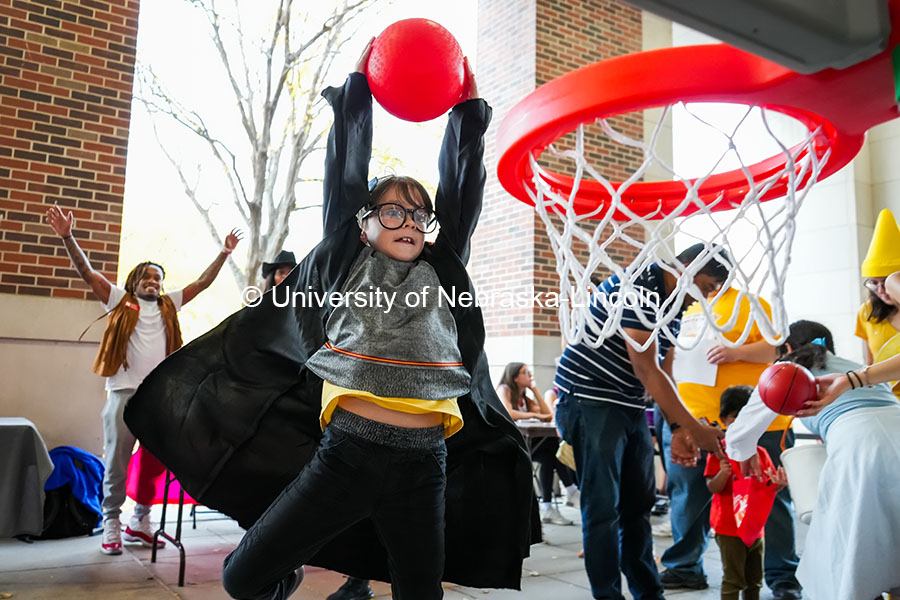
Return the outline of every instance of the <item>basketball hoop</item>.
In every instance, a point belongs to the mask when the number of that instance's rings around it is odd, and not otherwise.
[[[520,200],[534,206],[546,228],[556,257],[560,288],[560,327],[567,341],[597,346],[621,330],[620,321],[629,298],[636,298],[635,279],[654,261],[678,279],[674,292],[656,306],[634,313],[654,334],[643,347],[624,335],[635,348],[647,347],[660,332],[676,342],[669,325],[680,315],[686,295],[702,296],[692,278],[724,248],[733,258],[729,276],[719,295],[701,303],[708,327],[722,342],[733,347],[745,342],[755,323],[768,343],[781,343],[789,325],[782,299],[797,213],[812,185],[848,164],[862,147],[867,129],[898,116],[891,54],[900,32],[894,30],[887,51],[842,71],[830,69],[805,76],[727,45],[681,47],[622,56],[575,70],[538,88],[511,110],[498,129],[498,176],[505,189]],[[628,113],[662,107],[665,115],[679,109],[710,127],[691,110],[698,103],[725,103],[747,107],[738,125],[746,124],[751,113],[762,124],[756,127],[773,141],[774,153],[758,160],[747,160],[738,145],[738,128],[718,131],[726,143],[724,151],[699,175],[683,176],[656,151],[665,119],[661,119],[647,141],[627,136],[611,124],[610,119]],[[637,169],[621,181],[605,176],[587,158],[584,126],[596,122],[610,143],[639,150],[643,159]],[[713,239],[701,239],[705,250],[686,266],[675,259],[671,250],[676,236],[690,235],[690,219],[707,219],[715,225]],[[591,300],[599,292],[590,278],[601,265],[620,278],[619,299],[607,303],[608,320],[599,324],[590,315]],[[728,322],[720,323],[710,307],[730,285],[738,289],[739,299]],[[740,338],[732,343],[722,335],[735,327],[742,300],[749,301],[751,315]],[[773,121],[790,117],[805,133],[787,142],[772,127]],[[537,163],[546,149],[558,161],[568,161],[570,176],[555,172]],[[624,244],[636,255],[634,259],[615,259],[608,250],[615,244]],[[759,298],[763,285],[773,287],[771,319]],[[558,150],[553,144],[574,130],[574,149]],[[748,249],[734,243],[739,230],[755,239]],[[573,250],[573,243],[586,245],[586,258],[579,258]],[[670,180],[646,181],[648,174],[661,172]],[[896,17],[900,0],[891,0],[892,16]],[[695,345],[704,336],[691,337]],[[735,167],[722,167],[729,160]]]

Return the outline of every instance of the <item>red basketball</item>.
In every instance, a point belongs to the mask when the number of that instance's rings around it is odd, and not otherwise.
[[[806,402],[817,398],[817,388],[814,376],[809,370],[802,366],[791,362],[777,362],[765,370],[760,377],[758,384],[758,389],[763,402],[772,410],[784,415],[794,415],[803,408]]]
[[[391,114],[405,120],[418,122],[433,119],[445,113],[459,101],[464,88],[465,80],[462,51],[458,43],[449,31],[434,21],[420,18],[400,20],[386,28],[374,41],[366,68],[369,85],[374,98]]]

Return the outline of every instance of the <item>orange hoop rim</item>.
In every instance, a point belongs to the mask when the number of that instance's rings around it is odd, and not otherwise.
[[[530,157],[537,157],[552,143],[581,124],[599,119],[682,102],[708,102],[741,104],[783,113],[801,122],[814,137],[806,150],[792,149],[803,154],[811,149],[820,160],[830,150],[831,154],[819,174],[820,181],[849,163],[861,149],[867,129],[898,116],[891,51],[897,44],[898,28],[893,29],[888,48],[877,56],[841,71],[830,69],[804,76],[787,68],[724,44],[678,47],[626,55],[593,64],[571,72],[541,86],[517,104],[504,119],[498,131],[498,176],[505,189],[518,199],[533,206],[536,194]],[[660,219],[683,203],[687,189],[683,181],[634,182],[621,193],[622,203],[638,216]],[[713,210],[730,209],[740,202],[748,188],[748,180],[741,168],[708,176],[697,188],[699,198]],[[588,214],[610,199],[609,190],[597,181],[582,180],[573,203],[576,214]],[[785,168],[787,157],[780,153],[747,167],[755,182],[762,182]],[[568,197],[574,188],[573,178],[544,169],[542,176],[556,192]],[[790,190],[791,180],[786,174],[770,186],[759,199],[766,200],[785,196]],[[796,189],[805,186],[810,176],[808,171],[795,184]],[[896,17],[900,0],[891,0],[892,17]],[[693,205],[678,214],[686,216],[700,208]],[[618,191],[623,182],[614,182],[612,187]],[[686,180],[692,185],[698,180]]]

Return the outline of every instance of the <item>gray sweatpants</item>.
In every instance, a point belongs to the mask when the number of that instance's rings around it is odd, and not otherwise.
[[[104,434],[104,451],[105,473],[103,483],[103,499],[101,505],[104,520],[119,519],[126,494],[127,469],[133,452],[136,439],[124,423],[123,412],[128,401],[134,394],[136,389],[109,390],[107,401],[101,414]],[[134,511],[136,517],[141,518],[150,513],[150,506],[137,504]]]

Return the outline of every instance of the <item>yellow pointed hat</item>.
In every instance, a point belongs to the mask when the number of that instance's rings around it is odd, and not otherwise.
[[[900,230],[893,215],[889,209],[883,209],[879,214],[875,225],[874,232],[866,257],[861,266],[861,273],[863,277],[886,277],[895,272],[900,270]]]

